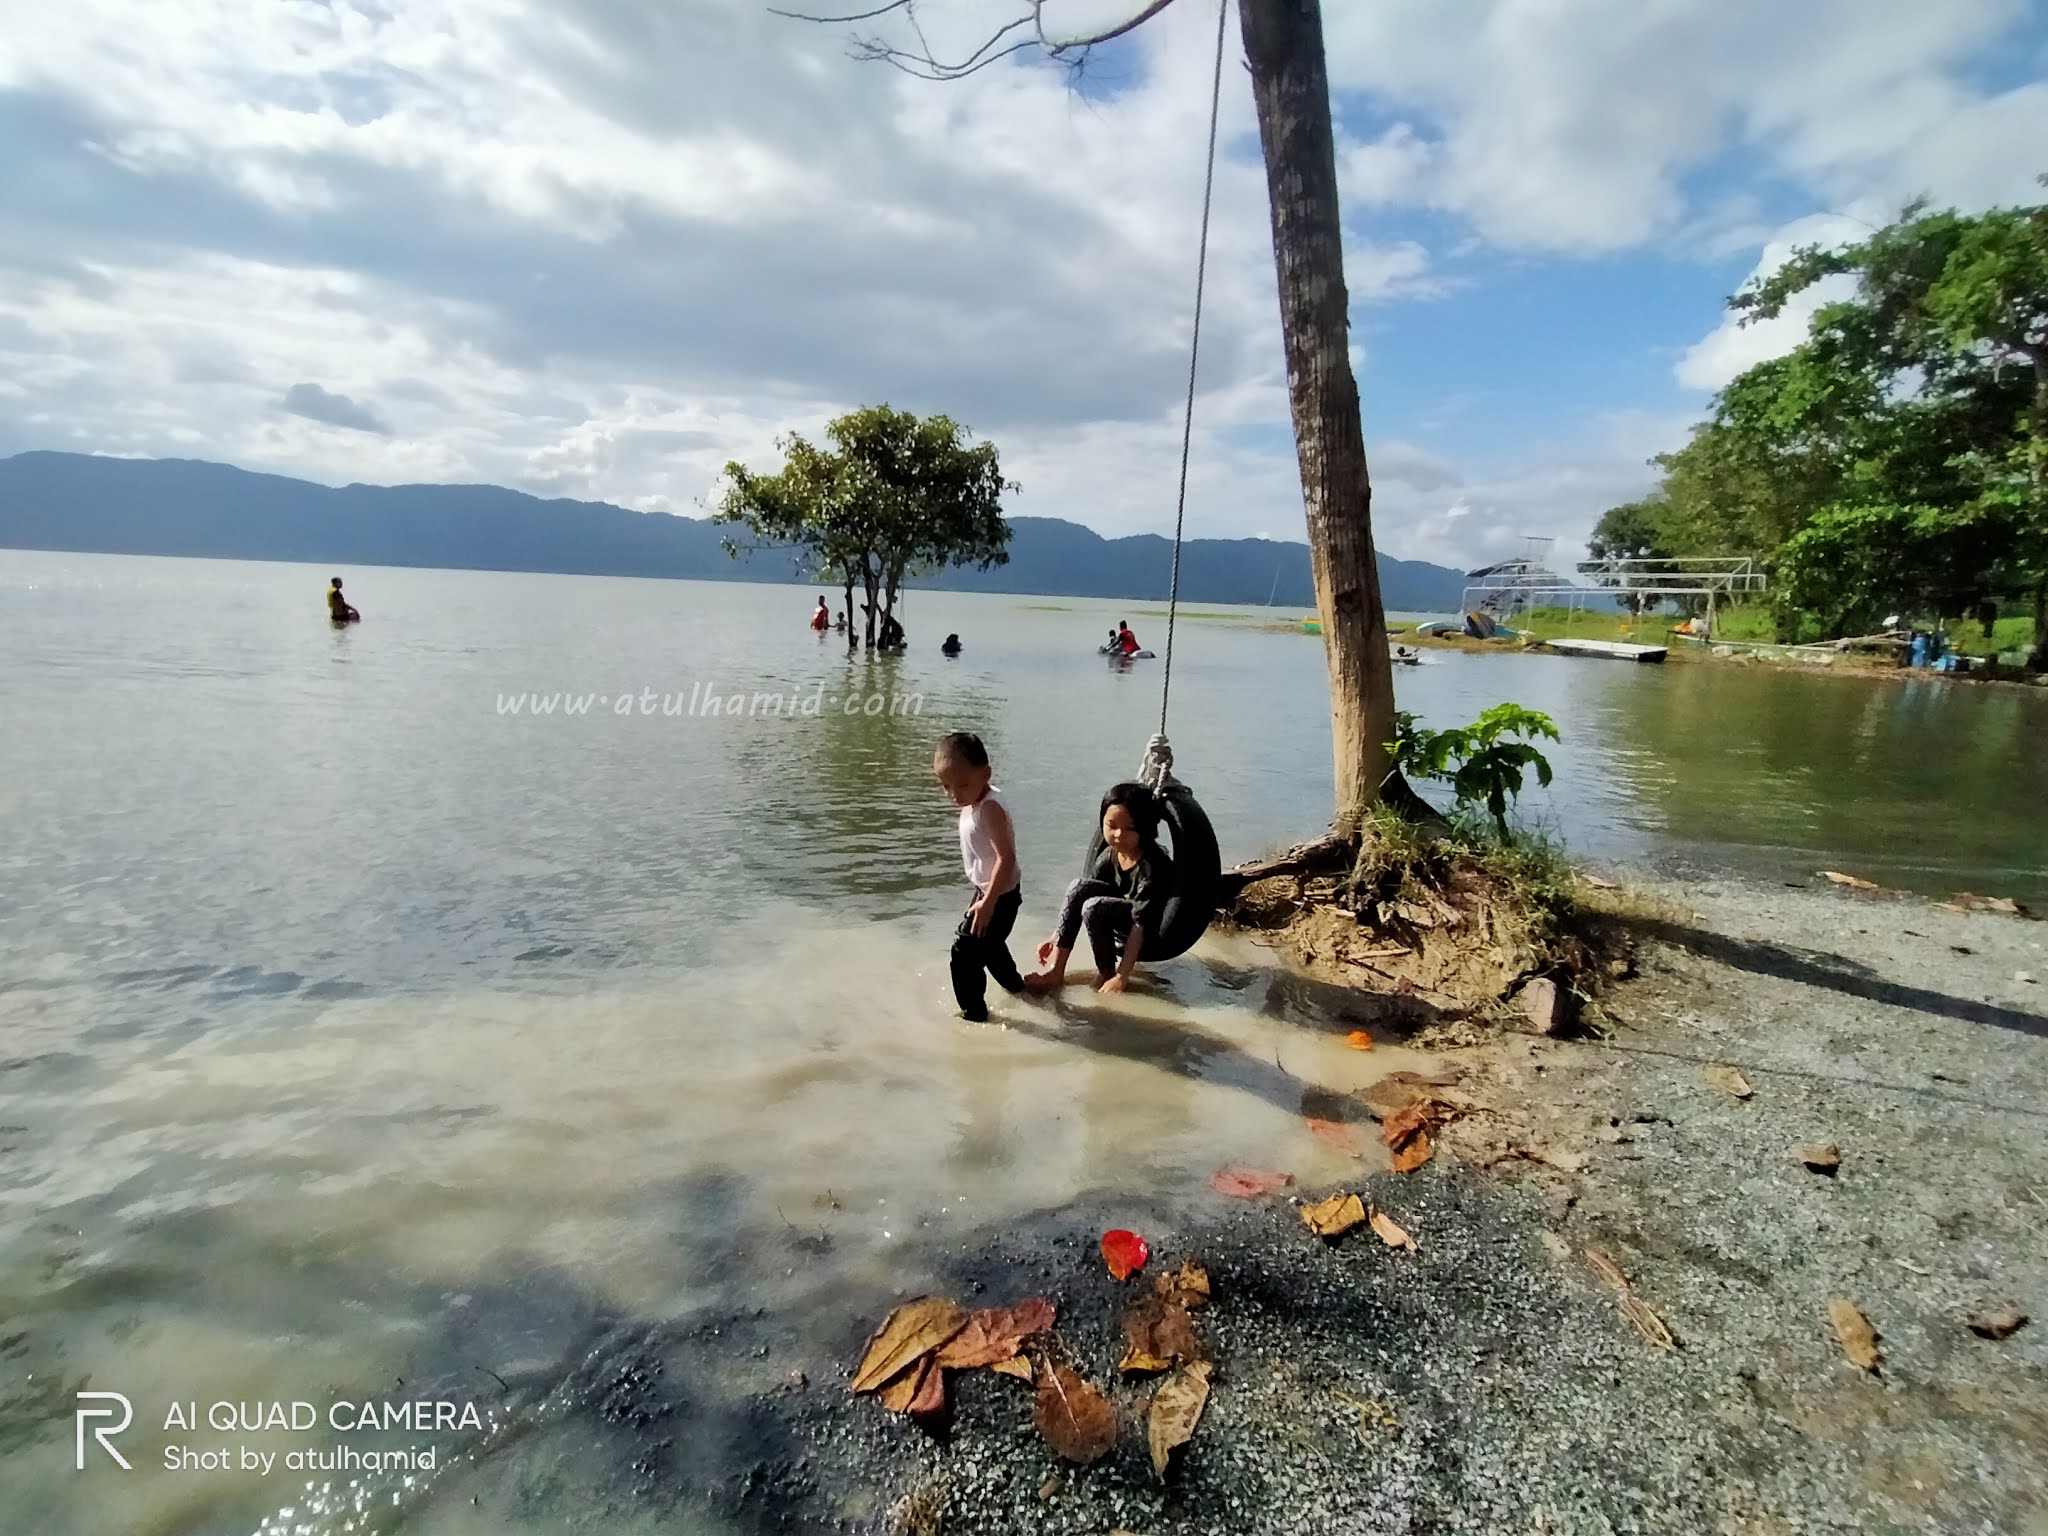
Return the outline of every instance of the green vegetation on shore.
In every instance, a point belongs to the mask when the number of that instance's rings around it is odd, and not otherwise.
[[[1973,216],[1915,206],[1862,242],[1837,249],[1806,248],[1730,301],[1743,322],[1773,320],[1822,283],[1851,291],[1816,308],[1802,346],[1745,371],[1722,390],[1685,447],[1657,459],[1664,481],[1648,499],[1608,510],[1590,543],[1597,560],[1748,555],[1770,572],[1774,639],[1797,642],[1872,633],[1892,617],[1944,624],[1954,645],[1977,654],[2027,645],[2048,665],[2048,305],[2048,205],[1996,208]],[[1625,599],[1632,568],[1615,566],[1610,581]]]

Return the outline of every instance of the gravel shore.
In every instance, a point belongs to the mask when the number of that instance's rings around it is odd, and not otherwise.
[[[1189,1255],[1208,1266],[1215,1303],[1198,1317],[1218,1365],[1207,1417],[1161,1487],[1134,1422],[1106,1461],[1066,1468],[1030,1427],[1030,1388],[984,1370],[955,1374],[951,1432],[937,1438],[845,1390],[867,1332],[901,1296],[846,1296],[844,1313],[813,1327],[736,1311],[685,1329],[627,1329],[602,1337],[527,1419],[484,1503],[513,1499],[521,1486],[585,1499],[598,1528],[883,1532],[1383,1533],[2048,1533],[2048,1316],[1997,1342],[1966,1326],[1981,1308],[2048,1314],[2048,981],[2048,926],[2017,917],[1944,911],[1925,900],[1843,891],[1818,881],[1803,890],[1745,883],[1666,884],[1647,893],[1639,976],[1611,986],[1594,1015],[1602,1035],[1568,1042],[1514,1037],[1458,1055],[1468,1091],[1540,1156],[1468,1167],[1453,1142],[1416,1174],[1367,1173],[1354,1183],[1418,1239],[1419,1253],[1389,1250],[1363,1228],[1332,1245],[1311,1236],[1286,1197],[1070,1207],[920,1256],[924,1278],[973,1306],[1048,1295],[1079,1369],[1101,1384],[1111,1380],[1131,1290],[1105,1275],[1094,1244],[1105,1224],[1145,1224],[1159,1266]],[[1678,1343],[1657,1349],[1624,1318],[1586,1249],[1608,1253]],[[1881,1336],[1877,1371],[1849,1364],[1828,1317],[1834,1299],[1853,1302]],[[1810,1171],[1797,1149],[1827,1142],[1841,1153],[1833,1175]],[[1740,1098],[1705,1074],[1733,1066],[1753,1091]],[[466,1500],[479,1486],[458,1475],[440,1491]]]

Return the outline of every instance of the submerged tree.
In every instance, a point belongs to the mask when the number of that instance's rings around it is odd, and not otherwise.
[[[1371,489],[1356,382],[1351,367],[1334,138],[1319,0],[1238,0],[1241,35],[1252,82],[1267,180],[1291,407],[1319,615],[1331,681],[1337,824],[1348,829],[1379,796],[1407,789],[1391,769],[1388,743],[1396,736],[1391,664],[1371,526]],[[1060,37],[1046,30],[1043,0],[1015,0],[1017,14],[971,53],[950,61],[934,57],[919,31],[917,49],[903,49],[871,35],[855,39],[855,53],[933,80],[959,79],[1014,53],[1033,49],[1072,65],[1086,59],[1089,49],[1130,32],[1166,9],[1173,0],[1136,5],[1126,20],[1085,35]],[[891,0],[856,15],[801,17],[816,22],[868,22],[891,15],[915,22],[917,0]]]
[[[994,444],[967,442],[965,429],[942,414],[924,418],[885,405],[848,412],[826,426],[831,448],[822,448],[793,433],[777,442],[786,459],[783,469],[763,475],[733,461],[725,468],[726,488],[713,520],[747,527],[760,542],[800,549],[821,578],[839,581],[850,613],[856,586],[862,591],[865,641],[871,649],[893,613],[907,575],[964,564],[983,568],[1006,563],[1010,527],[1001,515],[1001,495],[1018,487],[1003,480]]]

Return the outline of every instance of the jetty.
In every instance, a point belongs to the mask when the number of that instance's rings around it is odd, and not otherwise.
[[[1579,655],[1644,663],[1663,663],[1667,656],[1667,647],[1590,639],[1559,638],[1545,642],[1548,648],[1567,655]]]

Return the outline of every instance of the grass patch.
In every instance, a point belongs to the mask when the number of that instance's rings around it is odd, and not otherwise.
[[[2010,651],[2030,652],[2034,641],[2034,626],[2030,616],[1999,618],[1994,624],[1990,636],[1986,635],[1981,624],[1973,620],[1956,623],[1948,632],[1949,646],[1955,653],[1987,657]]]
[[[1512,628],[1524,630],[1540,642],[1562,638],[1592,639],[1662,644],[1683,619],[1675,613],[1656,611],[1634,616],[1623,611],[1591,608],[1545,607],[1532,609],[1508,621]],[[1775,624],[1768,608],[1758,605],[1735,605],[1717,609],[1714,636],[1717,640],[1770,643],[1776,640]]]

